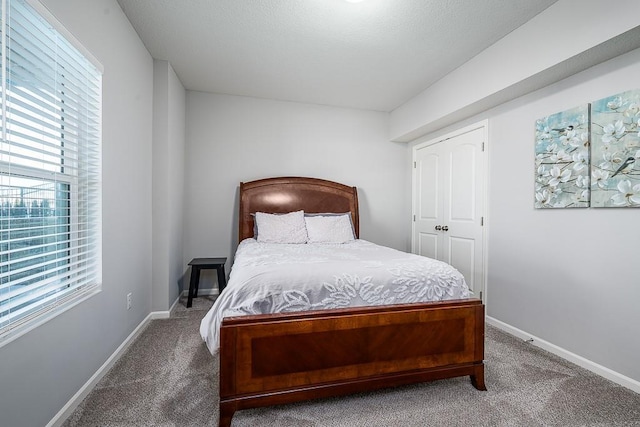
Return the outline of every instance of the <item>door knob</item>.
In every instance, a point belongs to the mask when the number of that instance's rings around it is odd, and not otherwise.
[[[442,226],[438,225],[436,225],[435,228],[435,230],[439,231],[442,230]]]
[[[446,232],[447,230],[448,232],[448,226],[444,226],[443,225],[442,230]]]

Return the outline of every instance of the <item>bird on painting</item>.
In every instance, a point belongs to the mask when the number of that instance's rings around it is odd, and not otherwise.
[[[635,162],[635,158],[633,157],[628,157],[623,163],[616,171],[611,177],[613,178],[614,177],[620,173],[625,173],[629,172],[633,169]]]
[[[566,133],[573,130],[574,129],[574,125],[570,125],[564,128],[552,128],[551,130],[558,133]]]

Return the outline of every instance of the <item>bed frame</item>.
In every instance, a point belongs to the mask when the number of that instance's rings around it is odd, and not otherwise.
[[[473,386],[480,390],[486,390],[484,382],[484,306],[479,299],[326,310],[292,313],[228,317],[223,320],[220,333],[220,427],[229,427],[236,410],[360,392],[412,383],[469,375]],[[329,181],[312,178],[287,177],[266,179],[240,184],[239,240],[253,236],[254,219],[251,214],[257,212],[284,213],[302,209],[310,213],[351,213],[355,232],[359,237],[359,220],[356,188]]]

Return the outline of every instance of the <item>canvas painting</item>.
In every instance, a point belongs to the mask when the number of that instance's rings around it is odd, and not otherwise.
[[[591,207],[640,207],[640,90],[634,90],[615,95],[595,101],[592,105],[592,146],[591,185],[592,198]]]
[[[536,120],[535,165],[536,169],[535,190],[535,208],[573,208],[588,207],[590,202],[590,186],[589,163],[590,159],[589,116],[589,103],[581,106]]]

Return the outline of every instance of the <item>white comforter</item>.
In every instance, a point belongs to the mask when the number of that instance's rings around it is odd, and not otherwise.
[[[254,239],[245,239],[238,247],[228,284],[201,322],[200,333],[213,355],[219,347],[219,330],[223,318],[229,316],[392,304],[469,298],[471,294],[461,274],[449,264],[421,256],[410,254],[362,240],[341,244],[275,244],[259,243]]]

